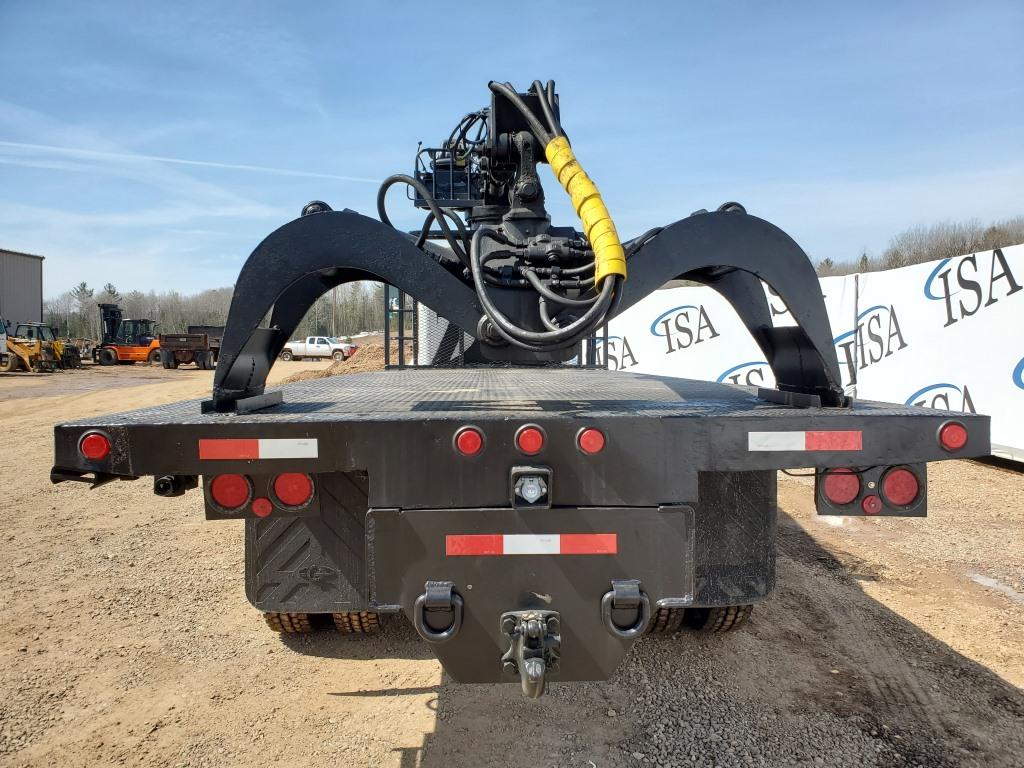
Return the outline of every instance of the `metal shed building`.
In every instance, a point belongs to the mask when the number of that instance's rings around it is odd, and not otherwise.
[[[44,257],[35,255],[0,249],[0,316],[12,323],[23,322],[42,322],[43,295],[42,268]]]

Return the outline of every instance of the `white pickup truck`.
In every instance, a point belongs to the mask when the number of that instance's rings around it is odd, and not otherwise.
[[[332,358],[338,362],[347,359],[359,349],[357,345],[345,342],[333,337],[321,336],[309,336],[303,341],[291,341],[287,343],[280,354],[280,358],[285,361],[307,358]]]

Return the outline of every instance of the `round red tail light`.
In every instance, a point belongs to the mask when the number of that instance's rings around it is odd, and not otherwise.
[[[521,452],[527,455],[535,455],[541,451],[545,442],[545,436],[543,431],[537,426],[529,425],[521,428],[516,434],[515,440],[518,448]]]
[[[909,506],[919,497],[920,487],[918,479],[914,473],[905,468],[897,467],[887,471],[882,481],[882,488],[883,496],[890,505],[896,507],[902,507]]]
[[[862,502],[862,509],[866,515],[876,515],[880,513],[883,507],[881,499],[876,495],[867,495]]]
[[[861,489],[860,477],[850,469],[846,468],[827,470],[824,477],[823,486],[824,497],[831,503],[840,506],[852,503],[860,495]]]
[[[226,474],[215,477],[210,484],[210,494],[211,498],[217,506],[226,511],[232,511],[241,508],[251,499],[252,489],[250,482],[245,476],[234,474]]]
[[[274,494],[279,502],[286,507],[297,508],[305,506],[311,501],[314,491],[314,484],[309,475],[302,473],[282,473],[275,478],[273,486]]]
[[[940,445],[945,450],[951,452],[960,450],[966,445],[968,438],[968,433],[966,428],[963,424],[953,421],[949,421],[941,426],[938,435]]]
[[[111,446],[109,439],[103,434],[96,432],[92,432],[83,436],[79,444],[79,452],[86,458],[92,461],[98,461],[105,458],[110,454]]]
[[[484,440],[482,432],[474,427],[462,427],[456,434],[454,440],[455,446],[459,453],[465,456],[474,456],[479,454],[483,450],[484,444]]]
[[[601,452],[604,448],[606,444],[606,440],[604,434],[599,430],[595,428],[585,428],[579,432],[577,439],[577,443],[580,450],[585,453],[591,455]]]
[[[263,518],[267,517],[273,512],[273,506],[270,500],[261,496],[252,501],[252,512],[257,516]]]

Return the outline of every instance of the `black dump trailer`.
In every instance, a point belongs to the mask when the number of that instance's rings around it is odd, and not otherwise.
[[[164,368],[174,369],[181,365],[194,363],[198,369],[211,370],[216,366],[225,326],[189,325],[185,333],[174,333],[160,334],[159,341],[161,362]]]
[[[490,107],[467,114],[440,148],[422,150],[415,174],[386,180],[379,199],[379,221],[315,201],[256,248],[238,277],[211,398],[56,425],[53,482],[152,478],[156,495],[201,494],[208,520],[245,520],[246,596],[278,631],[305,631],[329,624],[352,634],[376,631],[381,614],[403,614],[432,647],[453,679],[464,682],[519,682],[526,696],[541,696],[548,682],[605,679],[644,632],[727,631],[742,625],[755,604],[770,597],[775,583],[776,470],[813,468],[817,509],[823,515],[925,516],[927,508],[927,462],[985,455],[990,451],[988,417],[853,400],[844,393],[823,299],[809,259],[786,234],[732,202],[620,243],[599,195],[563,140],[554,85],[536,82],[526,93],[492,82]],[[777,385],[771,389],[607,371],[598,366],[595,342],[611,317],[673,279],[710,284],[730,300],[771,364]],[[267,372],[314,300],[338,284],[359,279],[378,279],[410,294],[446,319],[456,343],[442,343],[428,365],[309,381],[267,390]],[[550,226],[535,166],[545,158],[572,197],[585,231]],[[384,193],[395,184],[407,184],[428,216],[421,230],[406,234],[389,226]],[[774,327],[763,283],[785,301],[797,325]]]

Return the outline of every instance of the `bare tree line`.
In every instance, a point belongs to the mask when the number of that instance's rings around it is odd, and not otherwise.
[[[1024,215],[984,225],[977,220],[962,222],[944,222],[926,226],[920,225],[907,229],[893,237],[881,255],[875,259],[864,250],[858,259],[848,262],[837,262],[827,257],[816,264],[819,277],[892,269],[945,258],[950,258],[1024,243]]]
[[[174,290],[162,292],[130,290],[123,293],[110,282],[100,288],[93,288],[83,281],[74,288],[44,302],[44,322],[56,328],[59,336],[100,339],[100,315],[98,302],[120,304],[126,318],[156,320],[158,332],[184,332],[189,325],[225,325],[233,293],[232,286],[210,289],[187,296]],[[295,332],[295,336],[321,335],[348,336],[364,331],[378,330],[383,327],[384,293],[382,283],[357,282],[347,284],[325,294],[311,308]]]

